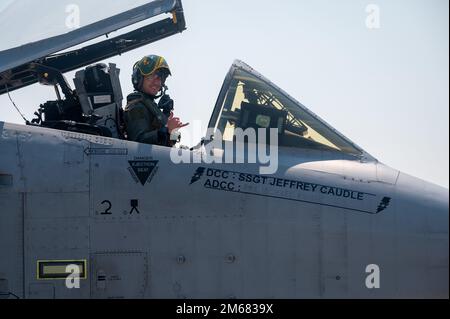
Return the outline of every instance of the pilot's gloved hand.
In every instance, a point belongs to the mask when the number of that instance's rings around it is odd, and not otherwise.
[[[173,112],[170,112],[170,115],[168,119],[167,126],[169,133],[172,133],[173,131],[186,126],[190,124],[188,123],[182,123],[178,117],[173,117]]]

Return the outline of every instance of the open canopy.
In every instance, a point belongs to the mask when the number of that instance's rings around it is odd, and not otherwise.
[[[181,0],[122,0],[118,1],[102,0],[78,0],[75,6],[72,1],[50,0],[40,3],[30,0],[8,0],[0,4],[0,28],[9,32],[2,31],[0,50],[0,93],[1,94],[35,83],[37,78],[32,66],[34,62],[57,69],[64,73],[128,51],[180,32],[186,29]],[[88,41],[142,21],[161,15],[171,12],[172,16],[140,27],[130,32],[92,44],[83,48],[58,54],[57,53]]]

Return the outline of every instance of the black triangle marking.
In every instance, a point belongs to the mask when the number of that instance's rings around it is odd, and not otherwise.
[[[155,168],[158,162],[159,161],[129,161],[129,163],[136,177],[138,178],[142,185],[145,185],[149,177]]]

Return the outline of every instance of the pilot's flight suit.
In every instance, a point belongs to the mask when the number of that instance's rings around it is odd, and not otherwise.
[[[154,98],[141,92],[134,92],[127,96],[127,105],[124,112],[124,119],[128,140],[130,140],[142,143],[153,144],[168,146],[172,146],[173,144],[170,140],[170,135],[166,126],[167,122],[167,118],[158,107],[154,100]]]

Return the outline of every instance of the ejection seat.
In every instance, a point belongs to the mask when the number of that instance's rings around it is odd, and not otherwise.
[[[54,86],[58,100],[54,101],[48,101],[40,105],[38,111],[34,113],[37,117],[27,124],[57,129],[124,139],[124,127],[122,117],[122,92],[119,79],[120,70],[113,64],[95,64],[77,72],[74,79],[76,90],[71,89],[65,78],[59,70],[35,63],[29,69],[36,74],[40,84]],[[63,99],[58,89],[61,88],[64,95]]]
[[[122,116],[122,101],[123,97],[119,77],[120,69],[116,68],[116,65],[111,63],[108,65],[101,63],[89,66],[82,70],[78,71],[75,75],[74,82],[83,114],[92,117],[91,124],[101,127],[107,128],[111,134],[111,137],[124,139]]]

